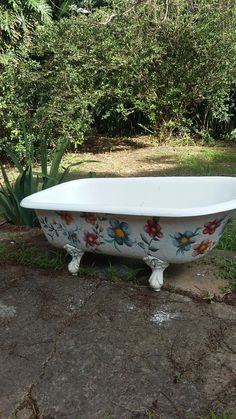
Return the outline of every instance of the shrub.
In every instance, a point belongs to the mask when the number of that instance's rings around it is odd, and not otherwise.
[[[81,143],[92,130],[109,132],[113,134],[139,132],[143,127],[158,132],[163,127],[167,127],[177,135],[181,135],[189,129],[191,134],[216,136],[234,130],[232,113],[234,112],[236,72],[234,56],[236,45],[236,28],[234,24],[236,16],[236,8],[233,0],[224,2],[208,1],[191,2],[173,0],[171,3],[152,0],[137,2],[133,0],[107,2],[110,6],[99,9],[87,16],[74,14],[38,27],[34,37],[30,43],[22,45],[16,54],[9,54],[3,63],[0,75],[0,104],[1,130],[4,135],[4,141],[19,143],[22,134],[18,122],[24,120],[27,129],[45,138],[49,138],[52,146],[66,136],[74,146]]]

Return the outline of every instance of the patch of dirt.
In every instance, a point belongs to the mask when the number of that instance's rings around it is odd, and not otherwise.
[[[120,138],[98,137],[89,139],[78,149],[78,153],[69,153],[64,160],[64,165],[76,162],[90,160],[98,161],[98,163],[85,163],[79,167],[75,166],[71,176],[73,178],[87,176],[88,172],[95,171],[98,177],[119,176],[169,176],[182,174],[183,175],[191,175],[192,168],[191,165],[181,163],[182,155],[191,156],[197,156],[200,167],[202,162],[206,163],[204,159],[206,149],[211,151],[213,147],[204,147],[200,145],[176,145],[173,140],[173,145],[160,145],[157,139],[149,136],[142,136],[140,137]],[[224,143],[218,143],[214,146],[214,150],[218,150],[222,152],[222,162],[218,161],[219,166],[222,173],[235,166],[235,162],[225,163],[223,154],[235,148]],[[209,164],[212,162],[209,156]]]
[[[167,271],[166,276],[165,287],[170,290],[194,297],[199,297],[207,302],[216,301],[225,301],[226,293],[228,282],[227,280],[219,276],[219,268],[216,260],[222,259],[227,257],[234,258],[236,254],[236,252],[231,252],[217,251],[213,250],[210,254],[197,262],[175,265],[170,265]]]

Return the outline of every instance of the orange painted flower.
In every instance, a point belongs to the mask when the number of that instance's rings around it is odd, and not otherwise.
[[[196,244],[193,248],[192,256],[196,256],[205,254],[214,243],[213,241],[209,240],[203,240],[200,244]]]
[[[60,212],[59,214],[62,219],[67,225],[71,224],[74,220],[72,216],[69,212]]]

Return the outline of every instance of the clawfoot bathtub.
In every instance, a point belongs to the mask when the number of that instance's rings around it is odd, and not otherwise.
[[[203,256],[216,245],[236,207],[236,177],[152,177],[150,178],[107,178],[83,179],[67,182],[27,197],[21,202],[21,206],[35,210],[42,228],[49,242],[58,247],[63,247],[71,255],[72,259],[68,267],[69,271],[76,276],[78,272],[81,258],[85,252],[102,253],[109,255],[118,255],[142,259],[153,270],[149,280],[150,286],[158,292],[163,284],[163,272],[170,263],[181,263],[193,261]]]

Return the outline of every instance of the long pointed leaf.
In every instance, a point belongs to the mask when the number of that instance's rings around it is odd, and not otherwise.
[[[47,154],[48,156],[46,144],[45,140],[43,140],[40,145],[40,160],[41,166],[42,178],[46,177],[47,175]]]
[[[58,183],[62,183],[67,175],[69,174],[71,168],[77,166],[78,166],[85,163],[100,163],[100,161],[90,160],[86,160],[82,161],[71,164],[65,168],[63,166],[63,170],[64,170],[60,177],[59,176]]]
[[[0,166],[1,170],[5,185],[7,189],[11,189],[11,185],[9,180],[5,169],[3,165],[0,162]]]
[[[33,164],[34,154],[34,146],[32,140],[30,141],[28,138],[27,132],[26,131],[24,123],[22,126],[24,141],[24,142],[26,153],[26,155],[27,165],[31,165]]]
[[[13,212],[12,210],[12,206],[7,198],[7,197],[4,192],[0,190],[0,213],[6,218],[10,221],[12,221],[12,216]]]
[[[11,147],[6,146],[5,145],[4,150],[8,156],[9,156],[20,173],[22,173],[24,169],[24,168],[17,156],[10,148]]]
[[[54,180],[52,180],[48,182],[47,187],[53,186],[54,184],[58,183],[57,180],[58,175],[59,171],[59,167],[63,156],[67,147],[69,142],[67,141],[63,142],[61,142],[58,146],[53,159],[49,174],[49,177]]]

